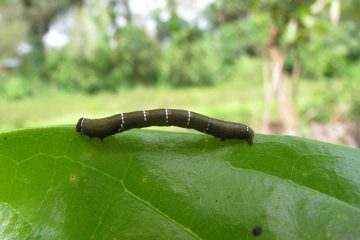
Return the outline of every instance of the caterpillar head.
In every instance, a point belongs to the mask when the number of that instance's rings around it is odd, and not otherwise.
[[[83,126],[85,118],[80,118],[77,123],[76,126],[76,131],[80,133],[83,133]]]

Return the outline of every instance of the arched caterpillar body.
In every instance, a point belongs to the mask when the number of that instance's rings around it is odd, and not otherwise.
[[[191,128],[196,130],[213,136],[222,140],[229,139],[245,139],[251,146],[253,142],[254,131],[251,128],[244,124],[225,121],[212,118],[194,112],[177,109],[169,109],[160,109],[139,111],[117,114],[109,117],[97,119],[80,118],[76,126],[76,131],[86,135],[91,138],[98,137],[102,140],[108,136],[135,128],[141,128],[153,126],[175,126],[183,128]]]

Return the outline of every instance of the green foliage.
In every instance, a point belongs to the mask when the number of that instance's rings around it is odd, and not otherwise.
[[[352,120],[356,123],[358,123],[358,121],[360,118],[360,98],[358,95],[357,98],[352,101],[351,110],[351,114]]]
[[[215,1],[209,5],[205,12],[205,14],[211,25],[214,28],[220,27],[221,25],[225,25],[243,19],[248,13],[250,8],[253,4],[251,0],[236,1],[232,0],[221,0],[219,1]]]
[[[232,65],[242,56],[255,56],[260,57],[265,46],[266,41],[269,27],[269,19],[264,15],[258,14],[260,15],[255,14],[247,17],[239,21],[224,25],[220,26],[220,27],[215,34],[214,39],[217,43],[216,48],[217,53],[221,58],[224,65]]]
[[[200,86],[211,85],[221,81],[220,68],[220,60],[213,49],[213,43],[206,38],[201,38],[197,36],[196,30],[189,29],[176,35],[169,45],[164,50],[163,59],[161,67],[161,82],[167,84],[174,86],[188,86],[195,85]]]
[[[109,43],[105,39],[99,40],[94,53],[89,56],[85,55],[83,51],[74,52],[71,47],[60,50],[54,50],[48,54],[47,72],[51,82],[63,89],[72,90],[78,90],[90,93],[94,93],[103,90],[114,91],[125,86],[132,86],[138,84],[150,85],[155,84],[158,78],[158,67],[161,56],[159,47],[154,40],[145,34],[143,30],[137,27],[129,25],[122,30],[116,40],[116,47],[110,47]]]
[[[360,60],[360,40],[359,42],[360,35],[356,26],[350,22],[346,22],[336,27],[328,25],[326,32],[314,32],[310,41],[303,45],[299,52],[304,70],[305,76],[310,78],[337,77],[348,77],[350,67],[355,63]]]
[[[313,89],[317,89],[311,93],[311,96],[304,101],[302,106],[300,115],[305,116],[312,116],[306,121],[327,122],[336,120],[342,120],[344,121],[353,120],[357,123],[360,116],[358,108],[360,100],[360,87],[359,80],[355,79],[347,79],[329,80],[325,79],[321,81],[321,86],[315,87],[313,80],[308,82],[313,84]]]
[[[47,61],[47,67],[46,71],[49,79],[51,83],[62,89],[69,91],[80,90],[88,93],[92,93],[96,92],[105,87],[100,77],[93,67],[89,63],[86,59],[76,58],[70,58],[66,53],[65,55],[66,49],[63,53],[63,49],[58,51],[53,51],[48,54]]]
[[[360,150],[343,147],[294,137],[256,135],[253,147],[240,140],[222,141],[202,134],[171,133],[141,130],[133,130],[105,139],[104,144],[97,139],[89,142],[87,137],[76,133],[73,126],[42,129],[31,129],[0,134],[0,239],[119,239],[130,238],[143,239],[169,239],[175,236],[180,239],[243,239],[252,238],[252,231],[256,225],[262,228],[261,239],[356,239],[360,234],[360,197],[358,191],[360,184],[358,175]]]
[[[360,83],[360,61],[358,61],[354,63],[349,66],[347,74],[348,78],[353,80],[354,81],[359,81]]]
[[[32,87],[31,86],[31,81],[32,79],[30,77],[26,78],[20,75],[8,74],[0,74],[0,95],[2,95],[4,99],[11,100],[15,100],[23,98],[32,95],[33,91]]]
[[[346,101],[349,103],[350,107],[349,115],[355,123],[360,123],[359,118],[360,120],[360,93],[359,95],[360,89],[360,62],[357,62],[350,71],[351,76],[345,85],[342,93],[340,94],[347,96]]]
[[[322,90],[317,90],[311,100],[311,101],[306,102],[304,107],[300,109],[302,110],[301,111],[300,115],[304,116],[308,112],[309,112],[313,113],[311,118],[310,121],[323,122],[329,122],[334,115],[338,105],[338,97],[336,89],[330,88],[329,88],[325,90],[321,89]]]
[[[314,14],[310,8],[314,1],[304,1],[292,0],[283,2],[277,1],[255,1],[251,0],[239,2],[232,0],[217,1],[211,4],[202,16],[206,17],[209,23],[209,29],[199,29],[196,24],[185,22],[176,12],[176,2],[169,2],[169,20],[161,20],[160,12],[155,13],[153,18],[156,22],[158,39],[149,36],[142,27],[129,23],[125,26],[116,26],[116,14],[121,15],[121,11],[106,9],[112,5],[106,0],[104,4],[98,1],[83,2],[79,1],[65,1],[61,3],[48,3],[42,0],[37,2],[25,1],[16,4],[6,1],[1,5],[4,9],[0,11],[3,18],[0,24],[8,34],[0,40],[1,55],[6,56],[13,55],[18,42],[13,39],[18,38],[22,41],[26,38],[23,31],[15,31],[24,19],[28,20],[29,35],[27,41],[32,43],[34,51],[21,59],[22,78],[36,75],[43,85],[51,85],[67,91],[79,91],[87,93],[96,93],[102,91],[116,91],[120,88],[139,85],[202,86],[215,84],[224,80],[236,78],[235,74],[240,73],[242,57],[262,57],[266,46],[270,25],[275,24],[280,30],[279,45],[288,56],[285,70],[291,71],[295,62],[300,62],[303,76],[314,79],[335,77],[358,79],[360,75],[359,69],[360,55],[360,37],[356,12],[352,7],[358,5],[354,0],[342,3],[344,20],[336,27],[330,25],[327,15]],[[42,43],[42,37],[57,17],[64,12],[73,13],[74,23],[70,28],[70,43],[60,50],[44,49]],[[29,95],[27,81],[22,89],[16,90],[22,80],[15,76],[15,80],[6,80],[8,86],[1,86],[2,92],[6,92],[8,98],[14,99]],[[44,68],[42,61],[34,59],[37,52],[39,60],[46,56]],[[46,18],[38,21],[31,21],[41,17]],[[14,8],[14,12],[8,13],[10,8]],[[25,18],[20,18],[23,13]]]
[[[161,54],[159,45],[140,28],[132,25],[129,25],[122,29],[117,39],[118,45],[114,51],[113,62],[113,70],[115,75],[123,76],[124,80],[130,85],[142,84],[147,85],[155,84],[158,79],[158,66],[161,60]]]
[[[168,40],[170,37],[180,33],[182,31],[189,28],[189,24],[187,22],[180,18],[176,12],[171,12],[170,14],[170,18],[166,21],[161,20],[160,13],[159,11],[155,11],[155,17],[157,32],[157,38],[162,42]]]
[[[259,89],[257,94],[261,94],[261,89],[263,73],[258,70],[263,68],[263,62],[258,58],[250,57],[246,55],[242,55],[232,64],[227,66],[223,66],[224,71],[227,77],[230,82],[244,82],[244,88],[249,90],[250,89]],[[245,91],[241,91],[242,96]]]
[[[22,13],[21,5],[20,1],[6,1],[2,0],[0,3],[0,47],[0,60],[3,58],[15,56],[17,48],[20,43],[26,39],[26,21],[21,17]]]

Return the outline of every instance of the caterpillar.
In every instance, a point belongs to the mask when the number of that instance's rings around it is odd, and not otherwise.
[[[166,109],[160,109],[137,111],[117,114],[109,117],[97,119],[80,118],[76,125],[76,131],[90,137],[90,139],[97,137],[101,139],[101,142],[106,137],[135,128],[141,128],[153,126],[175,126],[183,128],[190,128],[211,135],[224,141],[226,139],[243,139],[247,141],[249,145],[253,144],[254,131],[246,125],[241,123],[230,122],[208,117],[197,113],[185,110],[164,108]]]

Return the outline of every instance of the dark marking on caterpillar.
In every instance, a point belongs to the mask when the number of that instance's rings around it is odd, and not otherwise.
[[[90,139],[97,137],[102,140],[106,137],[129,130],[135,128],[141,128],[153,126],[175,126],[183,128],[190,128],[211,135],[224,141],[226,139],[245,139],[251,146],[253,143],[254,132],[251,128],[244,124],[231,122],[208,117],[194,112],[176,109],[169,109],[160,109],[139,111],[117,114],[109,117],[97,119],[80,118],[76,126],[76,131],[90,137]]]
[[[262,228],[259,226],[255,226],[252,231],[252,234],[255,236],[260,236],[262,232]]]

